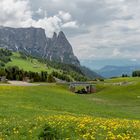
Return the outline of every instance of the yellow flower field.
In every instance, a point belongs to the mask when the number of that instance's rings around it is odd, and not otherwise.
[[[32,139],[35,140],[39,139],[44,140],[48,139],[51,140],[59,139],[66,140],[140,140],[140,121],[136,120],[115,119],[95,118],[87,116],[82,116],[62,115],[56,116],[38,116],[30,120],[25,119],[21,120],[16,119],[18,118],[4,119],[0,119],[0,140],[23,140],[28,139],[28,140]]]
[[[77,95],[69,92],[66,87],[57,85],[47,86],[28,87],[8,86],[1,86],[0,89],[0,140],[140,140],[140,117],[139,113],[140,101],[138,97],[140,93],[139,91],[140,83],[135,85],[123,86],[112,86],[108,85],[103,91],[99,91],[98,94],[85,95]],[[102,89],[100,86],[97,88]]]

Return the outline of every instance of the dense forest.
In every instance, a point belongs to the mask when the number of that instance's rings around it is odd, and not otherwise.
[[[7,76],[5,77],[9,80],[19,80],[23,81],[28,79],[27,78],[32,82],[46,82],[48,79],[47,80],[48,74],[47,72],[43,72],[43,71],[40,73],[28,71],[30,72],[28,72],[20,69],[16,66],[12,66],[14,67],[1,68],[0,71],[0,76]]]
[[[10,67],[12,66],[5,68],[0,68],[0,76],[7,76],[5,77],[9,80],[16,80],[23,81],[28,79],[31,82],[55,82],[55,78],[57,78],[61,80],[69,82],[73,80],[67,75],[63,73],[62,74],[54,71],[50,74],[49,74],[45,71],[37,72],[25,71],[21,69],[20,69],[16,66]]]

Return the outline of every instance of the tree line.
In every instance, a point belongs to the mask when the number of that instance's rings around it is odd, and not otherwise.
[[[50,74],[49,74],[45,71],[37,72],[27,71],[23,71],[25,70],[18,68],[20,67],[14,66],[10,66],[6,68],[0,68],[0,77],[5,76],[7,76],[5,77],[9,80],[14,80],[21,81],[28,80],[32,82],[48,82],[53,83],[51,82],[56,82],[55,79],[55,77],[62,80],[69,82],[73,80],[67,75],[63,73],[59,73],[54,71]]]
[[[140,77],[140,70],[136,71],[133,71],[132,76],[133,77]]]
[[[0,71],[0,76],[7,76],[5,77],[9,80],[12,80],[23,81],[28,79],[29,80],[32,82],[55,82],[55,81],[54,77],[50,74],[49,75],[46,71],[42,71],[39,73],[37,72],[25,71],[22,69],[18,69],[20,68],[16,66],[10,67],[12,66],[5,68],[1,68]]]

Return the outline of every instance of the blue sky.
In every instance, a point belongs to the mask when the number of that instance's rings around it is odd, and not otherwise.
[[[48,37],[52,36],[53,32],[57,32],[61,30],[64,31],[73,47],[75,55],[81,60],[88,60],[92,61],[110,59],[110,60],[123,59],[130,61],[137,62],[140,58],[140,0],[0,0],[0,25],[6,26],[17,27],[27,27],[31,26],[40,27],[44,28]]]

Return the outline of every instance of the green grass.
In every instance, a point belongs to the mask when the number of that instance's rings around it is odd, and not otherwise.
[[[122,123],[124,118],[130,120],[129,124],[133,120],[140,120],[140,112],[139,114],[140,106],[140,89],[139,91],[140,83],[140,78],[122,78],[120,79],[114,79],[105,81],[105,83],[97,83],[97,93],[93,94],[85,95],[79,95],[72,93],[68,90],[68,86],[64,85],[49,84],[48,86],[25,87],[11,86],[0,86],[0,120],[3,120],[4,125],[0,126],[0,130],[4,133],[4,135],[9,132],[8,137],[15,140],[11,135],[12,129],[16,127],[16,125],[20,126],[21,124],[24,128],[24,130],[30,129],[35,123],[33,119],[39,116],[43,116],[47,117],[51,116],[56,115],[56,120],[58,115],[68,116],[66,115],[75,116],[77,118],[83,116],[88,116],[97,118],[107,118],[107,123],[111,119],[116,119],[116,118],[120,119],[120,123]],[[131,81],[132,83],[128,85],[121,85],[123,86],[115,85],[111,84],[122,81]],[[47,118],[42,119],[40,124],[35,124],[40,126],[38,132],[47,122]],[[120,130],[120,129],[115,132],[117,136],[118,132],[126,134],[124,129]],[[69,123],[70,127],[69,125],[68,131],[72,132],[70,128],[75,126]],[[140,130],[132,130],[137,132],[138,135]],[[10,130],[7,132],[6,125]],[[101,120],[102,124],[105,120]],[[6,124],[6,120],[8,120],[7,125]],[[90,132],[89,128],[86,129]],[[27,122],[31,122],[28,125]],[[97,127],[99,123],[96,123]],[[38,135],[35,132],[34,135]],[[27,133],[24,134],[29,136]],[[60,123],[62,123],[62,119]],[[100,129],[100,133],[102,132]],[[98,137],[99,140],[101,139]],[[132,127],[134,126],[129,126]]]
[[[11,59],[12,61],[6,64],[7,68],[9,66],[17,66],[22,69],[28,71],[36,72],[47,71],[49,73],[50,73],[54,70],[56,71],[55,69],[51,68],[52,67],[47,68],[46,64],[40,62],[35,59],[28,58],[26,59],[21,58],[20,54],[18,53],[13,53],[13,56],[12,54]]]
[[[31,116],[38,115],[40,114],[45,115],[49,114],[53,112],[59,113],[61,114],[66,112],[69,113],[89,115],[93,116],[102,117],[114,117],[121,118],[136,119],[140,119],[140,115],[138,111],[140,108],[140,90],[139,92],[140,82],[133,84],[125,86],[107,85],[97,85],[97,91],[99,91],[95,94],[85,95],[77,95],[68,91],[68,87],[64,86],[56,85],[41,86],[33,87],[23,87],[1,86],[0,89],[0,101],[1,99],[0,106],[0,114],[4,117],[8,115],[6,114],[17,116],[17,114],[22,117],[22,115],[26,116],[30,115]],[[5,110],[5,107],[7,107],[7,110]]]
[[[130,77],[123,77],[125,78],[121,77],[120,78],[106,79],[105,82],[111,83],[124,82],[140,82],[140,78],[138,77],[132,77],[134,78]]]

